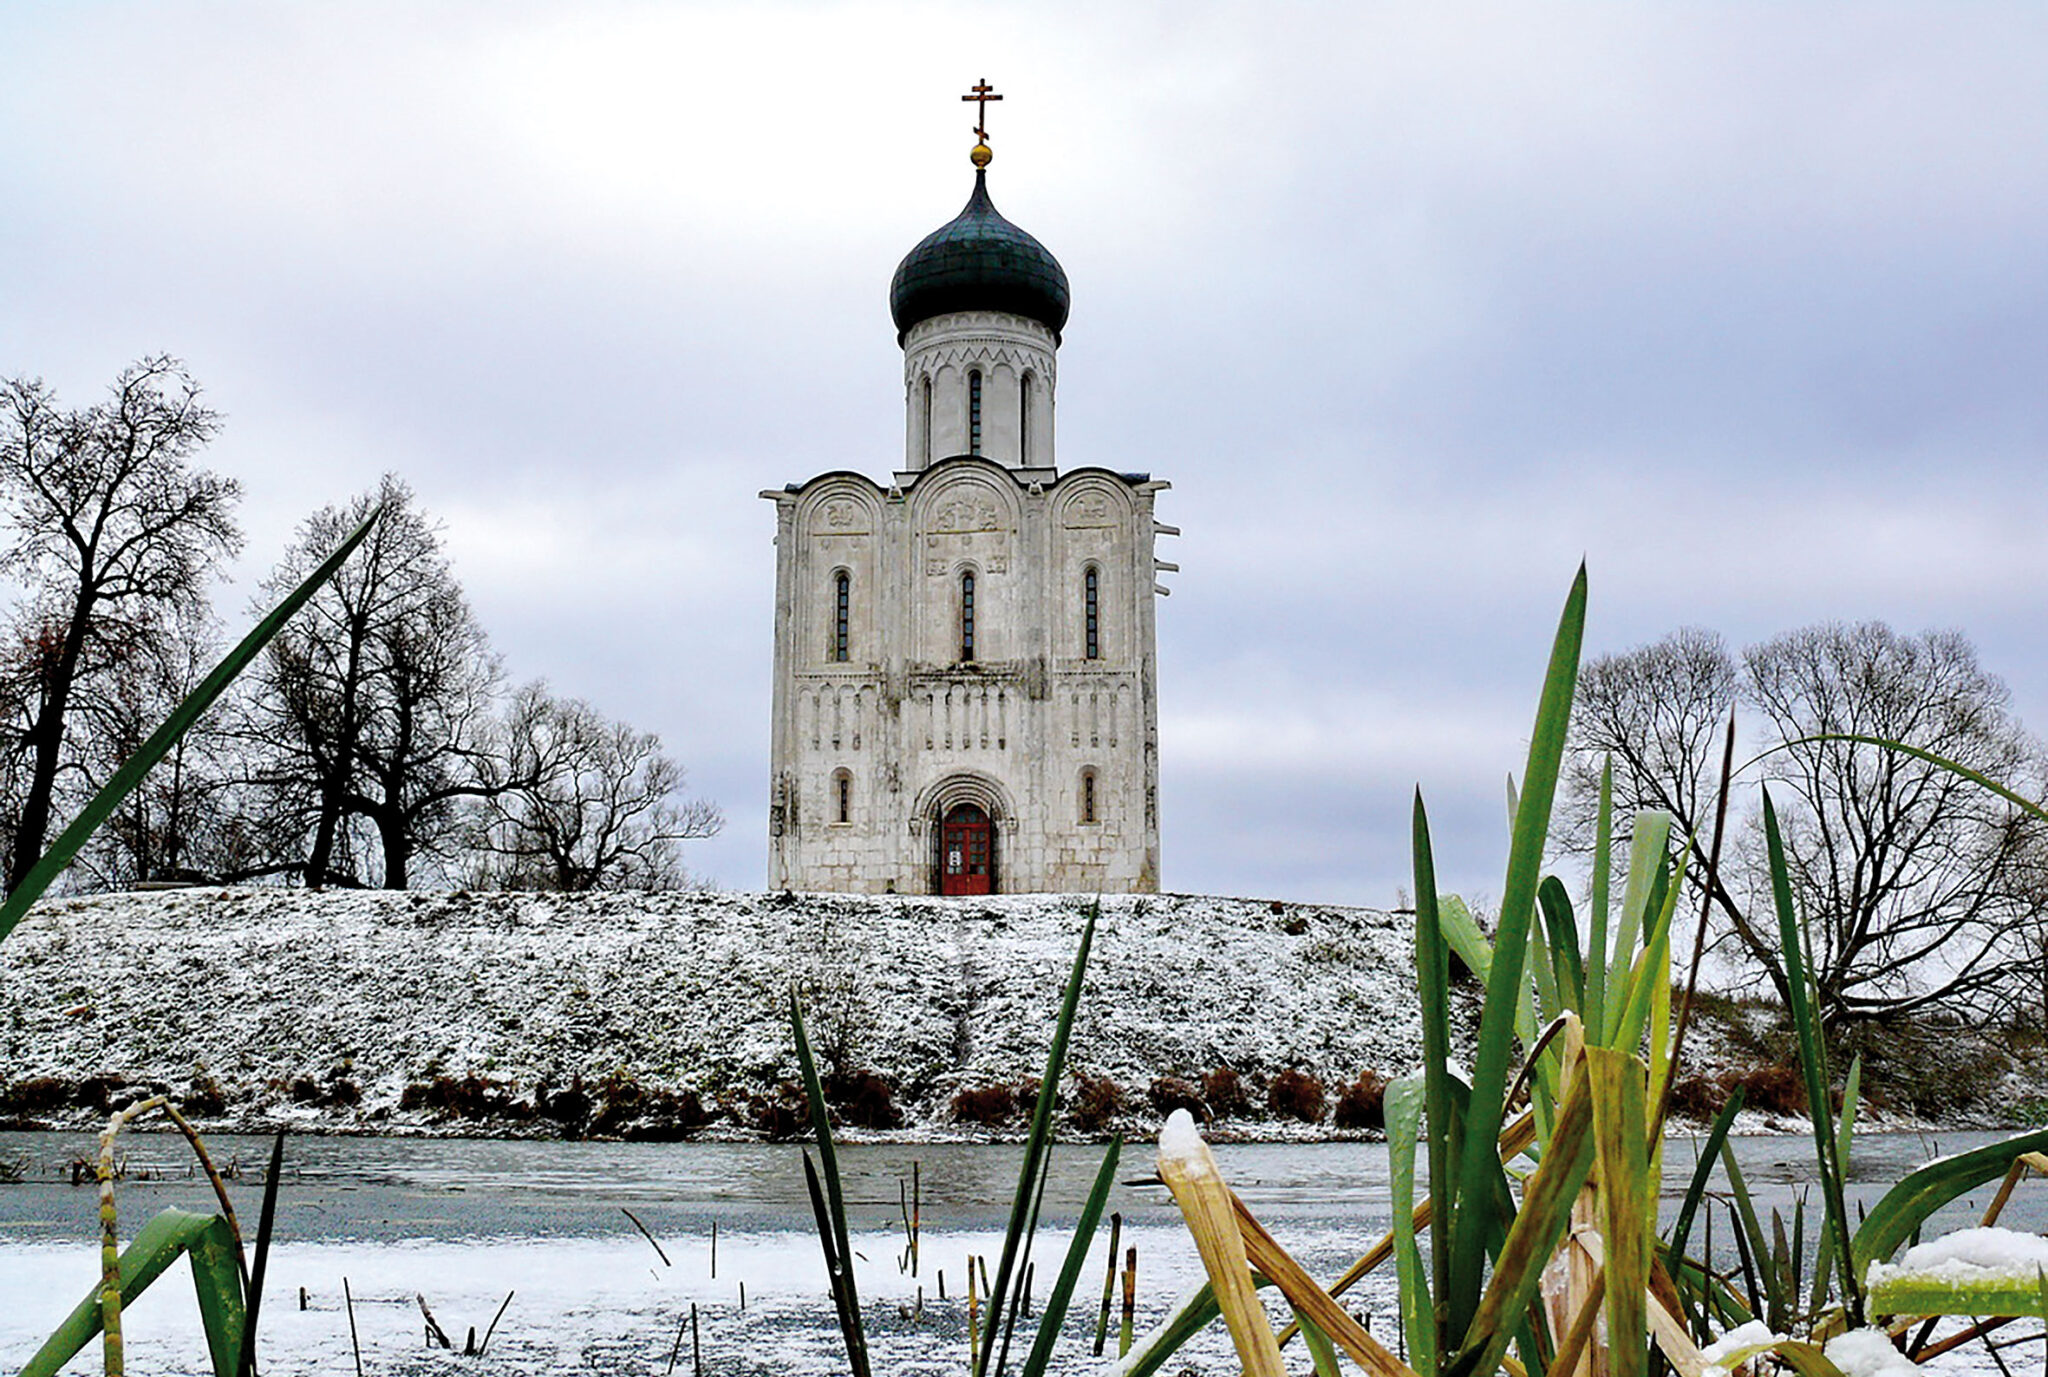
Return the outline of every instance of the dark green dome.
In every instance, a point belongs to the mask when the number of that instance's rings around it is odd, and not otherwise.
[[[891,311],[901,339],[916,324],[944,313],[973,310],[1001,311],[1036,320],[1049,327],[1057,341],[1068,316],[1070,300],[1067,278],[1058,261],[1031,235],[1001,217],[988,196],[985,170],[977,170],[974,192],[960,215],[923,239],[899,265],[891,286]]]

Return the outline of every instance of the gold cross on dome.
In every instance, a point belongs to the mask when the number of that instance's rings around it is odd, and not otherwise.
[[[971,89],[970,93],[962,96],[963,102],[977,102],[977,123],[974,131],[978,139],[985,142],[987,138],[985,123],[986,103],[990,101],[999,101],[1003,99],[1002,95],[994,93],[993,89],[983,78]]]

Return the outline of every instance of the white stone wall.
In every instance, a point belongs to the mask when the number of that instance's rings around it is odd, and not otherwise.
[[[777,625],[769,882],[776,889],[928,893],[935,883],[937,819],[957,801],[977,802],[995,820],[998,892],[1148,892],[1159,887],[1153,496],[1168,485],[1085,468],[1046,482],[982,458],[939,461],[887,490],[857,474],[829,473],[791,491],[763,493],[778,504]],[[960,580],[970,570],[977,580],[976,656],[960,657]],[[1085,657],[1083,579],[1091,565],[1099,575],[1100,658]],[[850,576],[848,660],[834,661],[835,574]],[[1084,770],[1095,776],[1096,821],[1081,819]],[[849,780],[847,820],[839,821],[836,778]]]

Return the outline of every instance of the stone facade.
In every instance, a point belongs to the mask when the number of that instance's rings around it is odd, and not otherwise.
[[[775,889],[877,893],[1155,892],[1160,884],[1155,609],[1157,562],[1154,499],[1168,483],[1089,466],[1061,474],[1054,459],[1056,356],[1069,305],[1065,273],[1040,243],[1001,217],[987,194],[987,147],[975,149],[975,190],[962,214],[924,239],[899,266],[890,296],[905,366],[905,462],[886,487],[854,472],[833,472],[761,494],[777,506],[769,883]]]
[[[791,490],[766,493],[779,506],[769,883],[779,889],[918,894],[939,891],[939,823],[959,803],[975,804],[994,823],[994,891],[1154,892],[1159,868],[1153,498],[1167,483],[1085,467],[1056,478],[1033,478],[985,459],[962,455],[904,475],[888,490],[854,473],[829,473]],[[973,658],[963,657],[964,580],[973,578]],[[1093,572],[1097,610],[1096,657],[1088,657],[1087,584]],[[838,593],[843,575],[847,592],[843,660]]]

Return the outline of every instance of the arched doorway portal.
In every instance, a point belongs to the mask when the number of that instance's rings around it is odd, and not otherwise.
[[[996,866],[994,842],[995,831],[988,813],[974,803],[961,802],[946,811],[939,830],[938,870],[939,876],[938,892],[943,895],[994,894]]]

